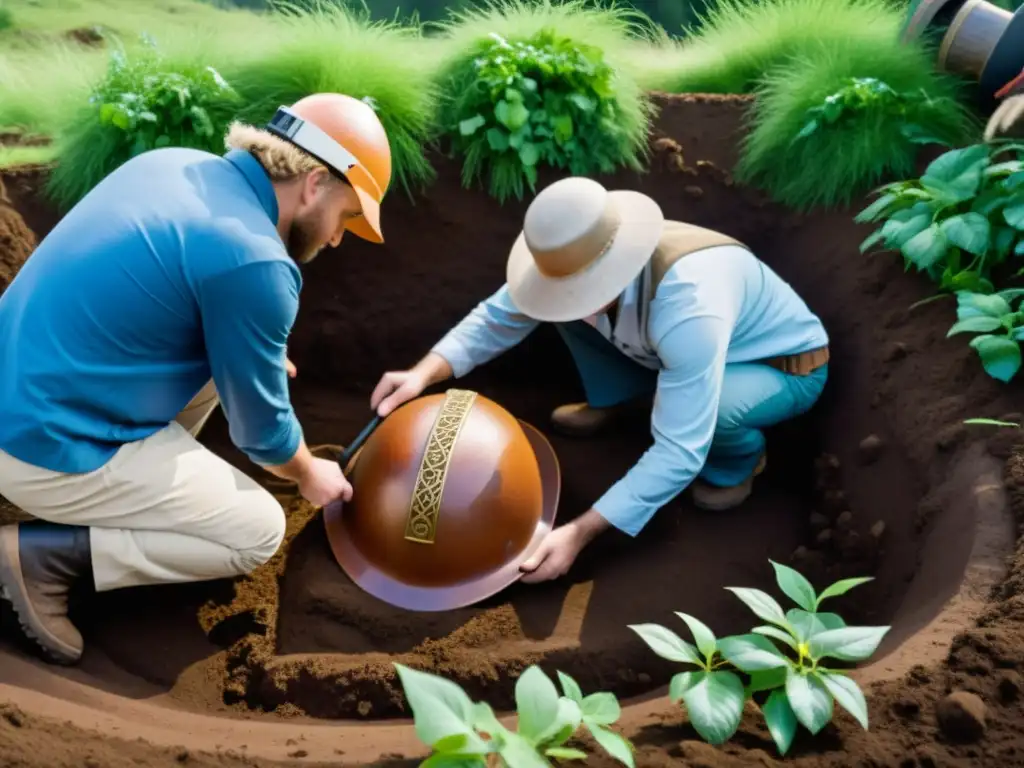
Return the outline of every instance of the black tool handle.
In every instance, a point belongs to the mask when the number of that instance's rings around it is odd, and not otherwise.
[[[340,467],[344,470],[353,456],[382,421],[382,417],[376,414],[373,419],[367,425],[342,453],[339,459]]]

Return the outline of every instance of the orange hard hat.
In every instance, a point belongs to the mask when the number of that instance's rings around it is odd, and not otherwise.
[[[302,149],[345,178],[353,188],[362,206],[362,216],[350,220],[345,228],[360,237],[374,243],[383,242],[380,220],[380,205],[390,183],[392,172],[391,150],[385,130],[373,108],[363,100],[337,93],[319,93],[302,98],[290,107],[280,107],[267,126],[268,130]]]

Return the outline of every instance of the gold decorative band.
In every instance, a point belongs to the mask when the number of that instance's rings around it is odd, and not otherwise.
[[[443,492],[449,465],[456,440],[476,397],[476,393],[468,390],[451,389],[446,392],[444,400],[430,432],[412,496],[404,539],[416,542],[430,544],[434,543]]]

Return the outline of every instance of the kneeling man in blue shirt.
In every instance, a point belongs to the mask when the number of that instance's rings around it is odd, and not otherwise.
[[[371,404],[383,417],[436,382],[462,376],[522,341],[541,321],[554,323],[570,350],[582,378],[587,402],[562,406],[553,413],[554,426],[573,435],[593,434],[630,411],[632,403],[654,392],[652,419],[653,446],[581,516],[553,530],[533,556],[521,566],[527,583],[560,577],[568,570],[584,546],[610,525],[634,537],[659,509],[689,486],[695,503],[706,510],[725,510],[744,502],[766,461],[764,428],[808,411],[819,398],[828,376],[828,336],[822,324],[792,288],[742,244],[721,233],[665,219],[657,202],[635,191],[608,191],[595,181],[571,177],[548,186],[530,203],[522,232],[509,254],[506,284],[472,310],[414,369],[386,373],[371,396]]]
[[[304,498],[320,506],[352,494],[337,462],[312,457],[289,399],[286,345],[297,311],[301,280],[298,264],[312,260],[325,245],[338,245],[345,230],[380,243],[379,205],[391,177],[391,153],[383,127],[367,103],[340,94],[315,94],[279,111],[264,129],[233,125],[224,157],[186,148],[157,149],[133,158],[109,175],[69,212],[32,254],[0,300],[0,493],[37,520],[0,528],[0,584],[26,632],[53,662],[75,663],[83,651],[83,638],[68,617],[68,590],[78,579],[88,579],[97,590],[225,578],[249,572],[275,555],[285,532],[285,513],[270,492],[199,444],[196,435],[220,401],[235,445],[271,473],[295,481]]]

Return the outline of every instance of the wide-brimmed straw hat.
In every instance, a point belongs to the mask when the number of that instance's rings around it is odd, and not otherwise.
[[[506,277],[512,300],[520,311],[534,319],[546,322],[570,322],[592,315],[618,297],[649,261],[661,237],[664,218],[661,208],[653,199],[639,192],[624,190],[609,191],[598,182],[583,177],[571,177],[553,183],[538,194],[527,210],[523,230],[513,246],[507,264]]]

